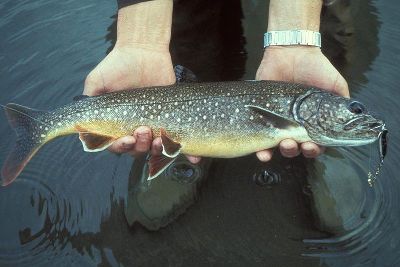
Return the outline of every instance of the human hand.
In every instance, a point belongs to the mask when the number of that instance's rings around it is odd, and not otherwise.
[[[319,47],[295,46],[271,46],[265,49],[264,55],[256,75],[256,80],[279,80],[310,85],[321,88],[336,94],[348,97],[349,93],[347,82],[336,69],[322,53]],[[311,142],[305,142],[301,144],[297,144],[293,139],[286,139],[280,142],[279,148],[282,155],[289,158],[297,156],[301,153],[308,158],[313,158],[323,153],[324,148],[317,145]],[[264,150],[256,153],[257,157],[262,161],[269,161],[272,157],[272,150]]]
[[[164,49],[147,46],[148,47],[141,47],[136,45],[135,47],[128,46],[122,47],[116,46],[88,75],[85,82],[85,88],[83,94],[92,96],[115,91],[140,87],[163,85],[169,85],[175,83],[175,75],[173,69],[171,58],[168,48]],[[117,153],[129,153],[133,155],[140,153],[147,152],[151,147],[152,153],[161,149],[161,141],[156,139],[152,142],[153,139],[151,129],[143,126],[135,130],[132,136],[128,136],[120,138],[113,143],[109,148],[110,151]]]

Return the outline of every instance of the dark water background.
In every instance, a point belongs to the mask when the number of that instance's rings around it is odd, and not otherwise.
[[[382,174],[374,188],[368,188],[365,173],[375,164],[376,148],[372,147],[341,151],[330,151],[315,161],[306,161],[300,157],[293,160],[282,159],[278,156],[269,164],[260,164],[251,156],[239,159],[213,161],[210,174],[196,194],[197,201],[181,216],[166,227],[154,232],[137,225],[129,228],[124,211],[128,201],[128,178],[132,161],[129,157],[112,155],[106,152],[94,154],[84,153],[76,137],[66,137],[47,145],[39,152],[13,184],[0,190],[0,266],[203,266],[207,265],[256,266],[400,266],[400,179],[396,171],[399,164],[399,121],[398,117],[400,42],[399,3],[393,0],[381,1],[351,1],[351,6],[344,9],[352,12],[349,20],[345,12],[332,9],[323,11],[327,20],[322,27],[325,43],[325,51],[348,80],[353,95],[386,118],[390,134],[389,152]],[[82,92],[84,77],[105,55],[113,43],[115,23],[116,4],[110,0],[62,1],[4,1],[0,2],[0,78],[1,84],[0,103],[14,102],[40,109],[51,109],[67,103]],[[241,11],[239,2],[206,3],[193,14],[183,12],[196,2],[180,1],[181,5],[177,5],[172,47],[174,62],[188,66],[203,80],[252,79],[262,54],[261,46],[266,4],[261,1],[243,1]],[[16,137],[0,113],[0,163],[4,160]],[[276,186],[257,186],[250,180],[260,169],[278,173],[281,179]],[[184,37],[188,18],[195,26],[197,21],[204,23],[202,27],[195,28],[192,42]],[[202,11],[205,17],[219,15],[219,20],[205,20]],[[205,12],[207,5],[215,5],[209,12]],[[236,18],[243,15],[242,25]],[[216,15],[213,10],[224,10]]]

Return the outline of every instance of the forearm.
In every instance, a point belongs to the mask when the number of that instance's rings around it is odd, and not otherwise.
[[[319,31],[320,21],[320,16],[322,5],[322,0],[271,0],[269,8],[268,25],[268,31],[281,30],[293,30],[297,29],[306,30]]]
[[[143,48],[162,50],[168,49],[171,35],[173,0],[154,0],[124,7],[118,10],[117,31],[117,38],[116,47],[139,47],[143,46]]]

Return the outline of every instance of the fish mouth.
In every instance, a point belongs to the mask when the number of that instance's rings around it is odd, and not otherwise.
[[[344,124],[343,129],[344,131],[359,130],[370,131],[374,132],[378,135],[384,131],[385,130],[387,131],[385,127],[385,122],[381,120],[376,119],[371,116],[362,116],[351,119]]]

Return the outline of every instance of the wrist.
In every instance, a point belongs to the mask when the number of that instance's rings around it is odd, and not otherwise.
[[[322,5],[322,0],[301,0],[297,1],[289,0],[271,0],[269,8],[268,25],[268,31],[281,30],[294,30],[299,29],[304,30],[319,31],[320,21],[320,16]]]
[[[171,34],[172,16],[173,0],[154,0],[124,7],[118,11],[117,28],[117,38],[116,47],[122,48],[140,48],[156,50],[169,50],[169,46]]]
[[[301,54],[318,53],[322,53],[321,49],[319,47],[313,46],[299,45],[287,46],[283,46],[278,45],[274,46],[270,46],[265,48],[264,51],[264,56],[268,54],[284,54],[288,56],[293,56]]]

